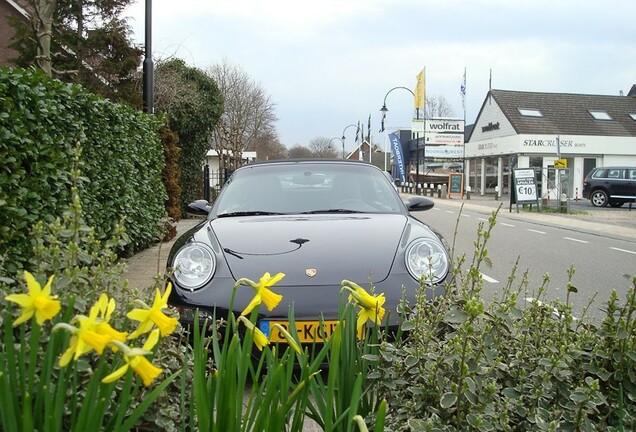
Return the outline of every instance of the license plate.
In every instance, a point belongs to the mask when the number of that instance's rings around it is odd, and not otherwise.
[[[304,343],[321,342],[326,342],[339,324],[337,320],[331,321],[295,321],[295,331],[298,336],[299,341]],[[288,321],[273,321],[266,320],[259,323],[260,330],[269,338],[270,342],[287,342],[281,331],[272,325],[279,324],[291,334],[294,332],[290,330],[290,326]]]

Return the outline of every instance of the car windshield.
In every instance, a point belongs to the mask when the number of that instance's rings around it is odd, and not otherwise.
[[[234,173],[223,189],[216,203],[216,213],[218,217],[283,214],[358,213],[403,213],[404,206],[399,196],[381,170],[369,165],[340,163],[282,163],[278,164],[248,166]]]

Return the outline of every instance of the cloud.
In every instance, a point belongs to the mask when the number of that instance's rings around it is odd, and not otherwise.
[[[347,124],[365,121],[371,112],[373,124],[379,125],[379,110],[385,93],[395,86],[414,88],[416,74],[425,66],[428,95],[444,95],[454,109],[457,117],[463,117],[459,88],[463,73],[467,68],[467,123],[474,121],[488,90],[491,69],[493,88],[533,91],[614,94],[632,87],[636,65],[636,52],[631,45],[636,38],[636,28],[631,21],[632,0],[615,0],[611,3],[588,0],[535,0],[531,2],[518,0],[448,0],[444,2],[413,0],[332,0],[309,2],[285,0],[256,1],[153,0],[153,48],[156,59],[176,56],[195,66],[205,69],[225,58],[238,65],[263,86],[277,104],[279,135],[285,145],[307,144],[317,136],[338,136]],[[388,99],[390,124],[408,127],[413,110],[412,95],[396,91]],[[136,40],[143,42],[143,6],[143,2],[129,8]]]

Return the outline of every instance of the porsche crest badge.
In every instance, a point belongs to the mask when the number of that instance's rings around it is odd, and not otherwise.
[[[317,274],[317,270],[314,268],[309,268],[305,270],[305,274],[309,277],[313,277]]]

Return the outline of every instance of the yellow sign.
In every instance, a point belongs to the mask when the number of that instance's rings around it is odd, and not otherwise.
[[[566,169],[567,167],[567,159],[558,159],[554,161],[554,168],[559,169]]]

